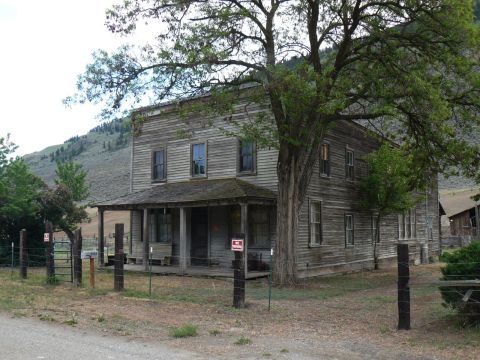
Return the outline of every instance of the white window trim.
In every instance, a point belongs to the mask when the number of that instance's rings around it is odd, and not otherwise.
[[[355,246],[355,235],[354,230],[355,232],[354,214],[352,213],[346,213],[344,216],[344,220],[345,246],[346,248],[350,248]],[[351,243],[347,243],[347,231],[351,231],[352,237],[352,241]],[[351,217],[352,220],[351,221],[352,228],[351,229],[347,229],[347,217]]]
[[[308,205],[308,209],[309,241],[309,248],[321,247],[326,245],[323,234],[323,202],[321,199],[313,198],[309,198]],[[312,221],[313,215],[312,209],[314,206],[314,204],[319,204],[320,208],[320,243],[314,242],[314,237],[313,235],[314,227],[311,225],[315,223]]]

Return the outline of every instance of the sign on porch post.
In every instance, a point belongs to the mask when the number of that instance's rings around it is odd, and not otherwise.
[[[241,308],[245,307],[245,268],[244,263],[245,259],[244,252],[244,244],[245,238],[244,234],[239,234],[234,238],[232,240],[232,250],[235,254],[234,267],[234,282],[233,303],[234,308]]]

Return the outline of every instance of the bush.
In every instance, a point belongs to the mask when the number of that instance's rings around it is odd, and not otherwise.
[[[470,245],[452,253],[446,253],[441,259],[448,264],[441,269],[443,275],[442,280],[480,280],[480,241],[473,241]],[[462,303],[462,299],[465,294],[470,288],[468,287],[441,287],[440,289],[445,305],[456,309],[461,316],[464,324],[471,324],[480,323],[480,288],[472,288],[473,292],[467,304]]]
[[[186,324],[180,327],[170,329],[170,335],[177,338],[191,337],[197,335],[197,329],[198,329],[196,325],[188,324]]]

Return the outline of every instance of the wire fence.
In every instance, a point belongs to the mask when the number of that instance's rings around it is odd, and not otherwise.
[[[163,252],[150,251],[147,263],[128,264],[126,254],[115,254],[115,250],[106,250],[103,264],[99,258],[95,259],[95,272],[91,275],[88,258],[82,260],[83,287],[89,288],[89,276],[95,275],[95,290],[99,293],[113,291],[116,276],[122,278],[124,296],[150,299],[156,301],[174,301],[231,306],[233,302],[233,295],[236,290],[245,291],[246,305],[253,305],[265,310],[308,302],[317,304],[320,310],[323,306],[326,311],[338,311],[343,317],[351,313],[352,320],[356,318],[359,312],[367,312],[376,307],[389,309],[390,313],[395,315],[397,306],[402,303],[398,299],[398,281],[403,278],[397,274],[395,266],[377,271],[371,271],[371,264],[366,263],[358,268],[355,274],[343,276],[332,276],[317,278],[302,278],[292,287],[282,287],[276,283],[271,271],[275,261],[281,261],[270,257],[250,261],[245,280],[241,278],[234,281],[234,271],[232,259],[204,257],[181,257],[168,255],[169,261],[157,261],[166,257]],[[410,267],[409,288],[411,299],[411,313],[417,327],[429,325],[433,318],[422,314],[448,314],[439,290],[439,279],[454,280],[479,280],[475,274],[465,274],[442,275],[439,266],[420,266]],[[54,247],[54,258],[57,265],[61,263],[73,269],[72,265],[78,257],[71,250],[71,246],[67,241],[57,240]],[[0,263],[2,267],[11,268],[12,273],[17,271],[19,264],[20,250],[18,246],[0,247]],[[32,268],[42,268],[45,264],[45,247],[41,248],[27,248],[27,267]],[[83,238],[82,250],[96,250],[98,246],[98,238]],[[472,296],[469,311],[465,315],[478,315],[480,311],[480,303]],[[467,288],[451,286],[442,290],[446,294],[450,293],[464,296]],[[123,274],[115,272],[115,266],[124,268]],[[480,261],[473,261],[462,265],[480,265]],[[114,248],[114,244],[106,242],[106,248]],[[474,295],[480,294],[480,287],[473,290]],[[128,250],[128,238],[124,238],[124,245]],[[196,267],[191,263],[204,264]],[[61,280],[59,276],[56,271],[57,280]],[[298,266],[298,262],[289,265]],[[317,264],[308,264],[312,268]]]

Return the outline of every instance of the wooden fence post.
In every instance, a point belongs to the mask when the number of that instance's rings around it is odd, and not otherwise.
[[[82,238],[81,229],[78,229],[75,231],[75,235],[73,247],[73,255],[74,277],[74,285],[78,287],[82,285],[82,260],[81,256],[82,246]]]
[[[408,244],[398,244],[397,247],[398,276],[398,314],[399,318],[398,325],[398,330],[410,330],[410,290],[409,283],[410,279],[409,268],[409,249]]]
[[[122,291],[124,288],[124,251],[123,246],[124,224],[115,224],[115,250],[114,273],[114,291]]]
[[[245,262],[246,260],[245,251],[234,251],[235,256],[234,265],[234,282],[233,303],[234,308],[244,308],[245,306]],[[243,233],[241,236],[237,236],[236,238],[245,240]]]
[[[46,261],[47,281],[49,283],[54,283],[55,279],[54,256],[53,228],[51,221],[46,221],[45,226],[45,231],[48,235],[48,240],[49,241],[45,242],[46,248]]]
[[[24,229],[20,231],[19,254],[20,275],[21,279],[27,279],[27,268],[28,264],[27,251],[27,233],[25,229]]]

